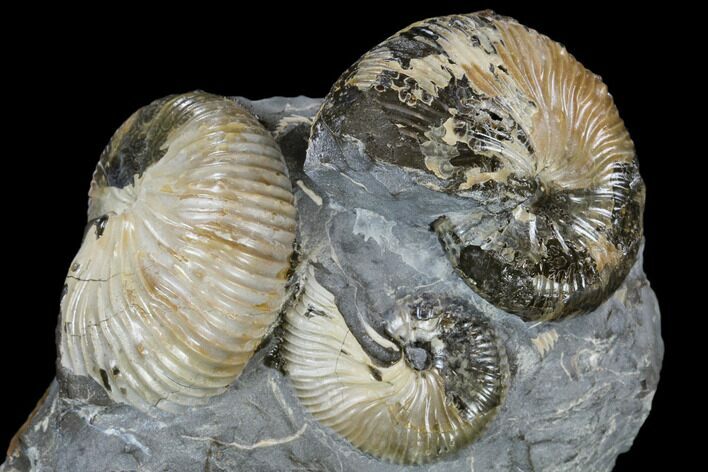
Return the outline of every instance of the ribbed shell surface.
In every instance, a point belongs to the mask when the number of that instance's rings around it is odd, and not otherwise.
[[[403,358],[388,367],[377,367],[348,328],[332,294],[319,284],[311,272],[304,282],[304,289],[296,302],[286,313],[284,342],[282,351],[286,369],[301,402],[318,421],[336,431],[362,451],[391,462],[407,464],[426,463],[467,446],[478,437],[496,413],[502,400],[507,366],[505,354],[489,331],[482,325],[457,333],[457,342],[466,344],[465,355],[451,370],[464,364],[461,370],[444,375],[442,366],[432,366],[424,370],[416,370]],[[451,389],[460,388],[464,388],[465,405],[456,400]],[[384,347],[398,349],[394,343],[372,332]],[[444,350],[450,347],[441,344],[439,349]]]
[[[202,402],[208,397],[221,393],[237,377],[272,326],[283,303],[295,235],[295,211],[291,186],[280,150],[268,132],[253,116],[229,99],[198,92],[161,99],[135,113],[114,135],[98,166],[90,190],[89,224],[81,247],[69,270],[61,305],[61,364],[75,374],[90,376],[103,385],[112,399],[142,408],[153,406],[169,410]]]
[[[404,167],[425,187],[469,199],[469,210],[441,216],[434,226],[453,265],[468,284],[494,305],[529,319],[549,319],[590,311],[599,305],[618,287],[634,262],[641,239],[644,190],[632,141],[602,79],[583,67],[563,46],[511,19],[488,12],[432,18],[411,25],[369,51],[339,79],[325,101],[313,129],[331,133],[338,139],[360,141],[368,157],[375,162]]]

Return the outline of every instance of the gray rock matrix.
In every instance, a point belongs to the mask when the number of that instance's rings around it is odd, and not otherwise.
[[[473,307],[491,320],[508,351],[511,373],[508,395],[496,417],[478,441],[454,454],[443,456],[432,464],[408,467],[382,462],[363,453],[313,419],[299,403],[286,376],[268,360],[277,343],[277,335],[266,341],[238,380],[223,395],[212,398],[208,404],[176,415],[155,410],[145,414],[127,405],[112,403],[94,380],[72,375],[61,367],[41,402],[13,441],[0,472],[35,470],[42,471],[342,471],[611,471],[618,454],[627,451],[650,410],[663,356],[658,303],[642,269],[641,256],[620,288],[594,312],[558,322],[529,323],[500,311],[474,294]],[[410,223],[413,214],[434,212],[439,202],[424,193],[406,199],[406,177],[389,168],[372,173],[356,160],[357,147],[335,149],[328,139],[315,140],[307,151],[310,123],[321,103],[320,99],[278,97],[255,101],[238,98],[274,133],[287,160],[298,206],[300,259],[317,260],[323,283],[337,295],[343,313],[355,302],[377,307],[375,287],[383,276],[398,278],[413,288],[433,278],[457,291],[455,283],[444,279],[451,270],[433,234]],[[360,285],[373,288],[363,301],[347,295],[348,276],[334,276],[333,262]],[[381,184],[399,186],[403,197],[392,203],[375,197]],[[339,154],[336,165],[326,164],[324,157]]]

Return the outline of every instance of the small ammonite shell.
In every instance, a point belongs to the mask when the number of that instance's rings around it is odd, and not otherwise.
[[[321,286],[310,272],[296,301],[286,313],[282,351],[286,369],[301,402],[318,421],[336,431],[362,451],[395,463],[416,464],[429,462],[444,454],[461,449],[476,439],[496,413],[504,395],[508,374],[506,356],[491,327],[481,319],[445,306],[416,301],[403,305],[401,311],[388,324],[387,333],[394,342],[384,338],[371,328],[368,333],[383,347],[399,350],[401,358],[388,367],[378,366],[364,350],[350,330],[337,306],[334,295]]]
[[[90,376],[104,386],[114,400],[145,408],[151,405],[174,411],[181,405],[192,405],[221,392],[236,379],[273,324],[284,301],[295,234],[295,211],[291,186],[281,152],[272,137],[253,116],[230,99],[199,92],[161,98],[133,114],[114,135],[100,159],[90,189],[89,222],[83,243],[69,270],[61,306],[61,364],[75,374]]]
[[[642,233],[644,191],[632,142],[602,79],[587,70],[559,44],[509,18],[488,12],[433,18],[411,25],[368,52],[339,79],[326,99],[313,130],[323,127],[340,139],[360,140],[367,156],[377,164],[403,166],[422,185],[469,202],[469,210],[440,215],[433,225],[454,267],[474,290],[498,307],[530,319],[549,319],[592,310],[607,298],[622,282],[635,260]]]

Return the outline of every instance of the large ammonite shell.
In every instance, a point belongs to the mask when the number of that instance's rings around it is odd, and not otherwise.
[[[61,305],[61,364],[73,373],[90,376],[103,385],[112,399],[143,408],[152,405],[168,410],[194,404],[223,391],[238,376],[274,322],[286,296],[286,286],[295,234],[295,211],[292,191],[283,157],[275,141],[257,120],[232,100],[199,92],[159,99],[132,115],[116,132],[101,157],[90,188],[89,221],[84,241],[70,268]]]
[[[496,306],[529,319],[555,318],[594,309],[619,286],[634,262],[642,234],[644,191],[632,142],[605,85],[557,43],[511,19],[486,12],[429,19],[407,27],[367,53],[341,77],[330,92],[318,118],[336,137],[360,140],[368,156],[380,165],[403,165],[424,186],[468,200],[469,210],[443,215],[432,225],[457,271],[473,289]]]
[[[388,325],[387,333],[395,342],[384,338],[372,329],[369,333],[382,347],[401,351],[400,360],[388,367],[380,367],[367,354],[347,326],[332,294],[319,284],[311,271],[296,301],[286,314],[283,353],[286,368],[299,398],[317,420],[336,431],[363,451],[392,462],[410,464],[429,462],[443,454],[458,450],[474,441],[493,417],[502,401],[508,374],[506,355],[489,325],[483,320],[443,304],[411,299]]]

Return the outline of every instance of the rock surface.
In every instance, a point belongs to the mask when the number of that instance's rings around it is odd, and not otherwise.
[[[394,471],[398,470],[453,471],[611,470],[618,454],[628,449],[651,408],[663,354],[658,303],[642,270],[641,256],[617,292],[592,313],[558,322],[529,323],[498,310],[455,281],[434,234],[414,221],[416,213],[436,211],[435,195],[409,194],[404,176],[369,168],[351,157],[358,152],[354,142],[350,149],[334,148],[326,139],[313,142],[305,165],[310,124],[322,101],[313,98],[277,98],[255,101],[240,99],[276,135],[288,162],[298,204],[300,257],[314,264],[323,283],[337,295],[342,312],[362,303],[374,309],[386,304],[386,292],[375,288],[399,285],[411,291],[422,287],[426,281],[440,279],[441,287],[471,296],[473,308],[491,320],[506,347],[512,372],[507,397],[495,419],[477,442],[432,464],[414,467],[396,466],[363,454],[332,431],[318,424],[300,405],[287,378],[270,361],[278,336],[269,339],[226,393],[211,400],[208,405],[175,415],[157,410],[145,414],[129,406],[113,403],[94,380],[75,376],[59,368],[55,381],[12,443],[0,472],[33,470],[80,471],[228,471],[233,470]],[[400,199],[382,204],[375,188],[384,181],[389,189],[398,185]],[[323,156],[339,153],[337,165],[326,162]],[[353,284],[369,289],[365,295],[351,290]]]

